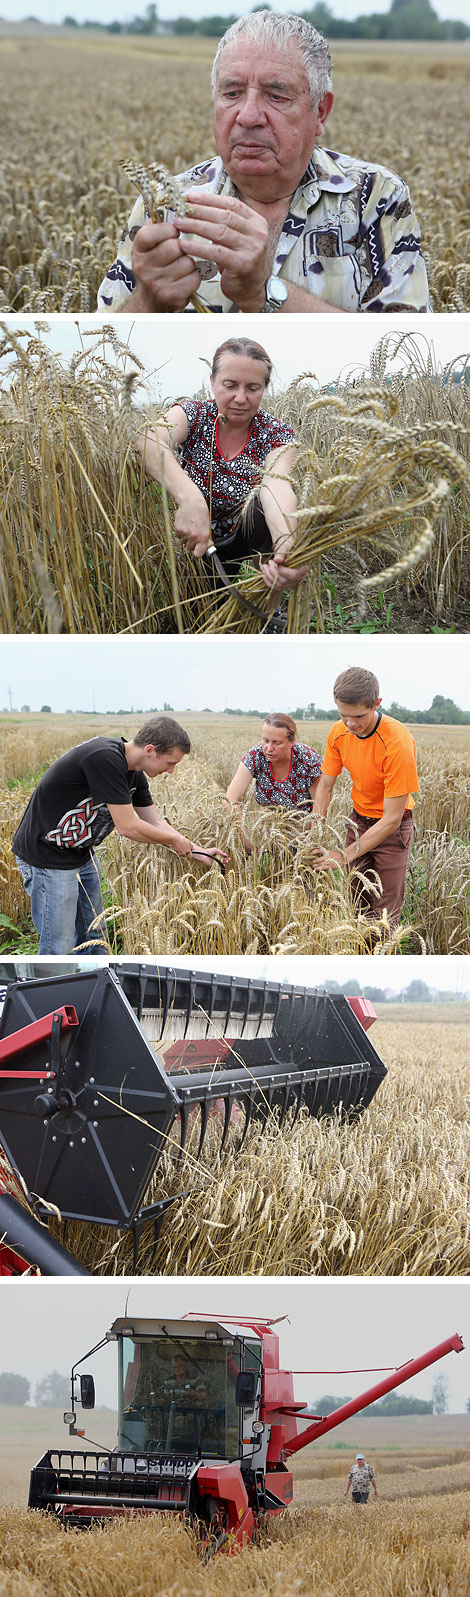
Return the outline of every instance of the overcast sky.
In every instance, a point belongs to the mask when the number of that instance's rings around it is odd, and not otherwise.
[[[377,325],[372,318],[350,317],[346,337],[332,338],[331,327],[318,319],[307,343],[304,317],[271,318],[262,335],[275,366],[274,387],[282,387],[305,370],[315,375],[320,385],[335,380],[343,372],[367,368],[371,352],[383,337],[397,331],[417,338],[422,358],[426,361],[430,343],[439,367],[470,352],[470,318],[436,315],[423,326],[423,317],[407,316],[405,324],[401,316],[388,315],[386,328]],[[221,333],[218,325],[215,331],[200,317],[172,318],[157,316],[143,320],[120,316],[119,337],[143,361],[152,400],[161,404],[163,400],[197,392],[208,377],[208,366],[219,343],[227,337],[240,335],[239,318],[231,317]],[[44,339],[53,350],[67,360],[84,345],[88,349],[94,344],[89,332],[97,336],[101,318],[79,318],[56,316],[52,321],[44,319]],[[260,339],[259,317],[245,316],[242,335]],[[389,370],[407,369],[409,358],[403,348],[397,358],[389,363]],[[38,319],[22,316],[21,325],[36,334]],[[114,363],[113,349],[107,344],[105,358]],[[145,392],[135,396],[145,403]],[[6,367],[5,359],[0,365],[0,371]]]
[[[405,988],[415,977],[425,981],[429,987],[460,993],[470,992],[470,955],[459,958],[433,955],[427,956],[424,962],[421,956],[405,956],[399,960],[379,965],[375,956],[274,956],[264,959],[259,956],[220,956],[210,959],[198,958],[198,968],[291,983],[304,986],[322,986],[327,979],[336,980],[347,989],[348,980],[356,979],[362,986],[374,985],[399,991]],[[159,958],[159,963],[164,966],[193,967],[194,959],[188,955],[175,958]]]
[[[457,1356],[453,1351],[443,1362],[413,1379],[409,1389],[417,1396],[429,1399],[437,1370],[445,1374],[449,1383],[450,1411],[462,1412],[470,1392],[470,1286],[469,1280],[344,1280],[216,1279],[199,1278],[180,1280],[157,1278],[152,1282],[138,1279],[131,1287],[128,1310],[130,1317],[179,1318],[190,1309],[200,1314],[284,1316],[288,1312],[290,1322],[279,1326],[281,1364],[286,1368],[320,1373],[296,1378],[295,1393],[308,1402],[326,1391],[354,1395],[366,1390],[380,1376],[330,1373],[370,1365],[394,1367],[426,1351],[458,1330],[467,1348]],[[125,1313],[129,1281],[10,1282],[2,1288],[5,1306],[0,1333],[0,1369],[25,1374],[33,1383],[54,1368],[65,1374],[110,1327],[113,1319]],[[98,1402],[114,1407],[116,1354],[113,1344],[83,1366],[95,1374]],[[96,1420],[93,1428],[89,1419],[90,1434],[99,1437]]]
[[[263,638],[105,637],[0,637],[0,710],[11,705],[18,710],[26,703],[34,711],[48,703],[55,712],[78,709],[101,712],[127,709],[127,724],[118,729],[130,737],[137,728],[132,724],[132,709],[162,708],[165,699],[175,711],[259,707],[261,712],[291,709],[312,702],[329,709],[336,675],[350,665],[360,664],[377,674],[385,705],[395,701],[414,709],[428,708],[435,694],[451,697],[462,709],[470,706],[468,675],[468,638],[464,636],[334,636]]]
[[[80,22],[89,19],[106,23],[116,19],[122,22],[145,12],[147,0],[31,0],[31,7],[23,0],[2,0],[1,15],[9,19],[20,20],[27,15],[33,15],[43,21],[56,24],[61,23],[65,15],[72,15]],[[224,16],[245,14],[252,9],[252,0],[242,0],[234,6],[233,0],[159,0],[158,11],[162,20],[172,20],[182,14],[195,19],[215,13]],[[334,15],[349,18],[372,12],[386,13],[390,8],[389,0],[327,0]],[[434,8],[441,19],[456,18],[470,21],[468,0],[434,0]],[[271,9],[281,12],[288,8],[271,0]]]

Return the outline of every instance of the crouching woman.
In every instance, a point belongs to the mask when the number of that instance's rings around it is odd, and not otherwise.
[[[306,574],[307,567],[288,568],[284,561],[295,539],[297,499],[289,477],[297,455],[292,428],[261,408],[261,401],[271,376],[272,362],[263,347],[249,338],[227,339],[214,353],[211,374],[212,400],[183,399],[170,408],[154,433],[139,436],[134,447],[142,457],[146,474],[164,485],[177,504],[173,530],[181,542],[197,559],[204,558],[213,544],[230,578],[237,575],[242,561],[252,556],[259,565],[264,582],[276,597],[283,589],[296,586]],[[242,512],[254,487],[257,491],[245,517]]]

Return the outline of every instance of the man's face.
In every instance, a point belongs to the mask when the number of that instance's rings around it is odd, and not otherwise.
[[[142,768],[146,775],[150,777],[154,777],[164,772],[173,773],[177,765],[184,756],[184,752],[178,748],[172,748],[164,754],[158,753],[153,745],[146,745],[144,749],[145,763]]]
[[[187,1377],[187,1364],[185,1358],[182,1356],[176,1356],[173,1362],[173,1368],[176,1379],[182,1384],[183,1384]]]
[[[305,171],[313,151],[316,136],[321,132],[333,101],[333,95],[326,95],[318,108],[312,106],[309,83],[298,46],[293,42],[285,48],[261,47],[248,38],[242,36],[224,49],[220,59],[214,106],[214,126],[217,149],[227,171],[241,193],[266,201],[292,195]]]
[[[338,712],[347,729],[359,738],[368,736],[376,724],[378,710],[382,699],[377,699],[375,706],[369,707],[361,703],[351,704],[346,704],[342,701],[336,700]]]

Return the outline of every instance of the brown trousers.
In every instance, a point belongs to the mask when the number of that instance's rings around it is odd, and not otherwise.
[[[380,919],[383,909],[387,910],[389,921],[392,929],[398,924],[405,891],[405,879],[411,851],[414,829],[413,812],[405,809],[398,830],[377,846],[361,856],[357,863],[357,869],[364,877],[375,871],[380,879],[382,890],[378,897],[373,889],[379,885],[375,882],[369,891],[352,868],[352,885],[358,907],[373,919]],[[353,811],[346,835],[346,847],[362,837],[376,822],[377,818],[367,818]]]

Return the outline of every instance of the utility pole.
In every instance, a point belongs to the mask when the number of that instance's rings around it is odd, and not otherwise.
[[[8,695],[10,703],[10,713],[12,713],[13,706],[12,703],[12,689],[10,685],[8,687]]]

